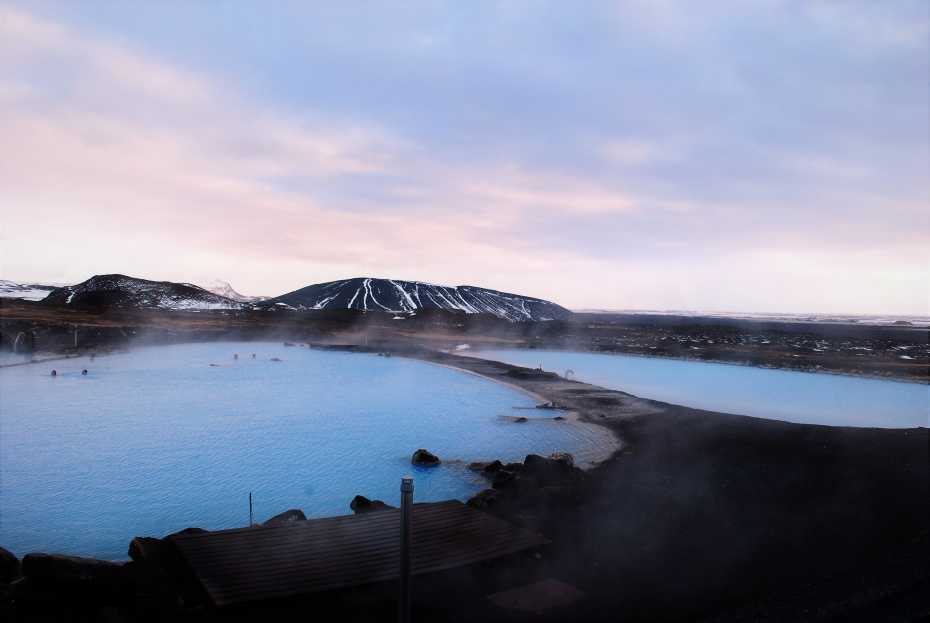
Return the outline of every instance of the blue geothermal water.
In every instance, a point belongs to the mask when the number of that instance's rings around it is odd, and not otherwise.
[[[541,417],[537,412],[512,410],[536,404],[528,395],[479,377],[435,365],[394,357],[321,351],[270,343],[212,343],[148,347],[104,357],[71,359],[0,369],[0,545],[19,555],[38,550],[123,560],[133,535],[159,536],[191,526],[217,530],[248,525],[248,493],[253,492],[256,522],[290,508],[300,508],[309,516],[349,514],[349,502],[356,493],[398,505],[400,477],[408,473],[415,477],[415,501],[464,499],[488,484],[464,466],[469,461],[498,458],[516,460],[531,452],[546,454],[559,450],[580,453],[605,440],[603,429]],[[408,462],[413,451],[423,446],[445,460],[438,469],[416,468]],[[525,415],[532,420],[518,425],[502,416]]]
[[[927,427],[930,416],[930,386],[926,385],[826,374],[797,372],[701,362],[595,353],[517,349],[472,351],[475,356],[534,368],[541,365],[544,369],[562,374],[571,369],[575,379],[651,399],[703,409],[791,422],[839,426],[894,428]]]

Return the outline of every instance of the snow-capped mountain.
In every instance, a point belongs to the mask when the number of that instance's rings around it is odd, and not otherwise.
[[[7,280],[0,279],[0,298],[14,298],[35,301],[44,299],[57,286],[34,284],[22,284]]]
[[[193,284],[153,281],[116,274],[98,275],[76,285],[56,288],[44,299],[43,303],[63,305],[128,308],[153,308],[175,310],[208,309],[237,309],[250,307],[248,305],[213,293]]]
[[[215,279],[203,289],[226,298],[236,301],[244,303],[258,302],[264,300],[269,297],[257,296],[248,296],[241,294],[232,287],[230,283],[219,279]]]
[[[300,310],[345,309],[388,312],[398,314],[410,314],[420,310],[450,310],[474,314],[479,313],[490,314],[512,321],[539,321],[565,318],[571,315],[570,311],[554,303],[540,299],[472,286],[443,286],[420,282],[373,278],[355,278],[312,285],[268,300],[264,304]]]

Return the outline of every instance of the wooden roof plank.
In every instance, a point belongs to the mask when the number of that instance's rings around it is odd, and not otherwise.
[[[392,509],[370,513],[303,521],[286,525],[235,529],[171,537],[215,605],[220,606],[249,601],[285,597],[393,580],[398,576],[400,540],[400,510]],[[453,500],[431,504],[415,504],[412,509],[411,556],[414,574],[436,572],[495,558],[545,544],[547,540],[541,536]]]

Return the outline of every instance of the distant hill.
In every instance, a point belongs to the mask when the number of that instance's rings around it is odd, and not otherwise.
[[[411,314],[421,310],[442,310],[462,312],[470,314],[489,314],[512,321],[543,321],[567,318],[571,315],[570,311],[554,303],[541,299],[472,286],[444,286],[412,281],[360,277],[351,279],[311,285],[265,301],[263,305],[276,306],[296,310],[349,309],[387,312],[397,314]]]
[[[163,281],[152,281],[119,274],[109,274],[95,276],[74,286],[67,286],[54,289],[42,302],[49,304],[79,306],[130,308],[150,308],[174,310],[207,309],[237,309],[250,307],[248,305],[214,293],[195,285]]]
[[[241,294],[232,287],[231,284],[220,279],[214,279],[205,289],[215,294],[243,303],[258,302],[269,298],[262,296],[249,296]]]
[[[0,298],[14,298],[33,301],[43,300],[51,291],[53,291],[57,286],[34,284],[22,284],[7,280],[0,280]]]

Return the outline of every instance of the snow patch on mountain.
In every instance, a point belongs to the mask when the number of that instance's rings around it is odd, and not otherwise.
[[[204,287],[205,290],[232,300],[244,303],[248,303],[262,301],[269,297],[257,296],[249,296],[241,294],[232,287],[230,283],[220,279],[215,279]]]
[[[23,284],[8,280],[0,279],[0,298],[12,298],[33,301],[38,301],[44,299],[57,286],[36,284]]]
[[[177,310],[241,309],[250,307],[250,305],[219,295],[192,284],[153,281],[116,274],[95,276],[79,284],[55,289],[42,301],[51,304],[57,304],[81,306],[103,306],[123,308],[149,308]]]
[[[396,314],[412,314],[420,310],[438,310],[457,311],[469,314],[489,314],[512,321],[541,321],[565,318],[572,314],[569,310],[546,300],[472,286],[445,286],[421,282],[361,277],[312,285],[269,300],[270,304],[297,310],[352,309],[364,311],[381,311]]]

